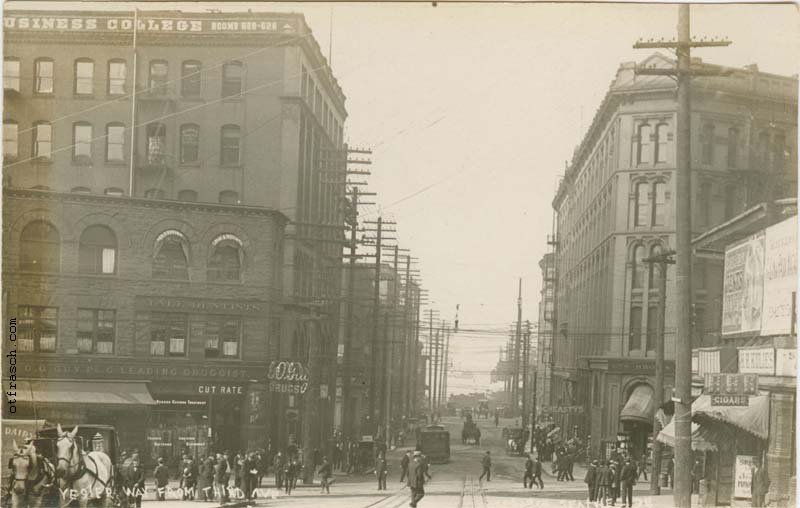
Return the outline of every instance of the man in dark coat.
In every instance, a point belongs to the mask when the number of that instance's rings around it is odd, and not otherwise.
[[[145,478],[144,471],[139,461],[135,460],[132,465],[132,470],[130,474],[130,484],[132,496],[131,500],[135,505],[136,508],[141,508],[142,498],[145,491]]]
[[[533,466],[533,476],[531,482],[532,484],[536,484],[540,489],[543,489],[542,472],[543,468],[538,456],[534,459]]]
[[[622,493],[621,494],[623,507],[632,507],[632,496],[633,486],[636,482],[638,477],[638,472],[636,466],[632,464],[631,460],[627,459],[621,471],[620,477]]]
[[[284,469],[285,463],[283,454],[279,451],[275,456],[273,460],[273,466],[275,474],[275,478],[276,488],[280,489],[283,487],[284,477]]]
[[[412,459],[409,464],[409,469],[407,485],[412,492],[410,507],[415,508],[418,503],[425,495],[424,488],[426,468],[425,462],[420,451],[415,451]]]
[[[597,490],[595,499],[598,503],[602,500],[603,505],[607,505],[607,499],[611,485],[612,473],[606,461],[602,461],[598,470],[597,471]]]
[[[412,459],[412,451],[408,451],[401,459],[401,475],[400,482],[402,483],[406,478],[409,473],[409,466]]]
[[[293,458],[289,457],[285,462],[283,468],[283,480],[285,487],[285,493],[290,496],[295,484],[295,477],[297,473],[297,466],[296,462]]]
[[[245,499],[251,500],[255,489],[258,475],[258,463],[255,452],[251,452],[245,455],[242,465],[242,489],[244,492]]]
[[[157,499],[160,501],[164,501],[167,487],[169,482],[169,471],[167,467],[164,463],[164,457],[158,457],[158,464],[153,472],[156,483],[156,487]]]
[[[487,478],[487,482],[491,481],[491,460],[490,451],[487,450],[485,454],[482,459],[482,473],[479,478],[479,482],[485,477]]]
[[[574,481],[573,471],[574,467],[574,449],[571,448],[567,450],[565,457],[566,475],[564,477],[570,481]]]
[[[589,494],[589,501],[591,502],[595,501],[595,492],[597,481],[597,469],[598,461],[594,460],[588,465],[584,481],[587,485],[588,490]]]
[[[375,463],[375,474],[378,481],[378,490],[386,490],[386,481],[388,474],[388,466],[383,452],[379,453]]]
[[[615,505],[617,499],[620,495],[621,467],[616,461],[612,461],[610,466],[611,478],[610,494],[611,500],[610,504],[613,506]]]
[[[332,477],[332,465],[328,462],[327,457],[323,457],[321,466],[318,472],[321,478],[321,492],[325,492],[330,494],[330,484],[333,482],[329,479]]]
[[[525,470],[523,478],[523,484],[524,488],[532,488],[533,484],[533,462],[532,458],[530,454],[528,454],[525,463]]]
[[[757,462],[751,472],[752,476],[751,488],[752,502],[752,507],[762,507],[766,505],[764,503],[766,494],[768,493],[771,481],[766,468],[759,462]]]
[[[692,493],[694,494],[699,493],[699,483],[703,476],[703,467],[701,461],[697,458],[691,472],[692,478]]]

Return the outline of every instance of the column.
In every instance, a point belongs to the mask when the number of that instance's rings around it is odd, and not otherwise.
[[[770,504],[784,504],[789,500],[792,464],[791,463],[792,449],[794,445],[792,438],[792,431],[793,427],[792,416],[794,400],[794,393],[770,393],[769,444],[767,454],[767,466],[771,483],[769,491]]]

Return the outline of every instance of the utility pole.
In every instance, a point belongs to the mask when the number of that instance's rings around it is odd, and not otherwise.
[[[643,261],[650,264],[658,264],[660,273],[659,288],[658,328],[656,342],[655,374],[654,405],[656,413],[663,403],[664,383],[664,359],[665,329],[667,277],[667,264],[676,264],[672,257],[675,251],[668,251],[644,259]],[[651,478],[650,491],[651,495],[660,495],[660,487],[659,480],[661,471],[662,445],[657,439],[658,434],[661,430],[660,420],[654,415],[653,430],[653,464]]]
[[[312,316],[304,319],[304,325],[314,323],[310,330],[305,326],[309,346],[308,371],[308,386],[303,398],[304,413],[302,423],[302,441],[304,457],[304,465],[303,484],[313,483],[315,465],[313,456],[313,452],[319,445],[319,434],[316,430],[316,425],[319,417],[321,366],[321,342],[320,317],[312,310]]]
[[[404,294],[403,308],[402,313],[402,355],[401,359],[400,410],[401,415],[408,415],[408,393],[410,388],[412,376],[410,370],[411,363],[410,356],[410,344],[409,335],[410,329],[409,325],[410,291],[411,284],[410,273],[410,264],[411,258],[409,254],[406,257],[406,268]]]
[[[523,369],[522,392],[522,416],[521,421],[523,429],[527,429],[528,411],[528,392],[529,362],[530,340],[530,322],[526,320],[526,328],[524,336],[523,349]]]
[[[433,330],[433,310],[429,308],[429,323],[428,346],[428,388],[429,408],[432,416],[433,412],[433,345],[434,341]]]
[[[380,303],[381,258],[383,225],[382,216],[377,219],[377,226],[374,287],[373,288],[373,331],[371,339],[371,353],[370,357],[371,368],[369,394],[369,402],[368,406],[371,429],[373,433],[377,430],[377,425],[375,409],[376,409],[376,395],[377,381],[376,371],[379,356],[377,350],[378,343],[377,339],[379,331]]]
[[[443,400],[446,405],[447,399],[447,375],[449,368],[448,364],[449,360],[449,353],[450,331],[446,326],[445,331],[444,361],[443,359],[442,378],[440,384],[440,390],[439,405],[441,406]]]
[[[392,368],[391,364],[392,358],[392,345],[389,333],[389,311],[384,311],[384,369],[385,373],[384,378],[384,393],[383,391],[384,404],[382,412],[382,422],[384,425],[384,437],[387,448],[389,445],[390,432],[391,410],[392,374]]]
[[[437,329],[435,338],[434,343],[434,358],[433,369],[434,369],[432,394],[433,400],[433,409],[434,413],[438,410],[438,398],[439,376],[439,361],[440,329]]]
[[[520,351],[522,336],[521,328],[522,308],[522,299],[521,295],[522,279],[519,279],[518,304],[518,309],[516,327],[515,341],[513,359],[514,365],[512,387],[512,401],[513,413],[516,417],[519,411],[519,384],[520,362]]]
[[[691,448],[691,348],[692,289],[691,270],[692,259],[691,242],[691,130],[690,126],[691,114],[690,81],[692,76],[729,75],[731,72],[691,69],[691,47],[719,47],[731,45],[729,40],[693,41],[690,34],[690,4],[680,4],[678,14],[677,41],[637,42],[633,48],[671,48],[677,51],[677,69],[636,69],[636,74],[676,76],[678,103],[677,107],[676,168],[676,295],[677,310],[675,366],[675,386],[673,400],[675,404],[675,478],[674,505],[679,508],[689,508],[691,504],[693,454]]]

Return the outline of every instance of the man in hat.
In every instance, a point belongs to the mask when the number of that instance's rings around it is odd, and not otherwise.
[[[638,472],[636,466],[631,462],[630,458],[627,458],[620,474],[622,494],[622,507],[632,507],[632,496],[633,486],[636,482],[638,477]]]
[[[402,483],[406,478],[409,473],[409,469],[410,463],[413,457],[412,451],[408,451],[401,459],[401,475],[400,482]]]
[[[491,482],[491,459],[490,452],[488,449],[482,459],[482,473],[479,478],[479,482],[485,477],[487,478],[487,482]]]
[[[541,489],[539,490],[543,489],[542,472],[543,467],[539,459],[538,455],[534,458],[533,465],[533,476],[531,480],[531,484],[535,484]]]
[[[766,494],[768,493],[771,482],[766,467],[765,468],[759,459],[754,465],[751,471],[752,478],[751,485],[752,507],[762,507],[766,505],[764,503]]]
[[[424,490],[425,474],[426,466],[421,451],[417,450],[413,452],[413,457],[409,464],[409,468],[407,484],[412,493],[410,506],[414,508],[425,494]]]
[[[328,461],[327,457],[323,457],[321,466],[318,472],[321,478],[321,492],[325,492],[330,495],[330,488],[332,473],[332,466]]]
[[[595,501],[595,492],[597,481],[597,471],[598,461],[594,459],[589,465],[587,469],[584,481],[587,485],[588,490],[589,494],[589,501],[591,502]]]
[[[524,488],[532,488],[533,482],[533,462],[531,454],[527,454],[527,457],[525,463],[525,470],[523,478],[523,484]]]

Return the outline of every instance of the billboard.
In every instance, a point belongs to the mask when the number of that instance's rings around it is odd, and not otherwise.
[[[762,231],[726,248],[723,293],[722,335],[726,335],[747,332],[756,332],[761,330],[764,287],[765,232]]]
[[[787,335],[791,333],[792,313],[792,293],[797,291],[797,215],[765,229],[765,249],[764,292],[761,335]]]

